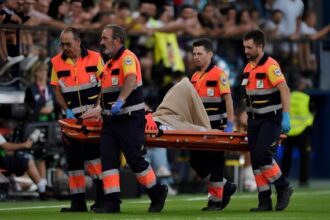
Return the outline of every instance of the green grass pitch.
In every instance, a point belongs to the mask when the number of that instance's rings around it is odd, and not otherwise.
[[[243,193],[239,192],[235,194],[227,208],[221,211],[213,212],[203,212],[199,210],[206,204],[206,195],[202,194],[192,195],[169,196],[164,209],[162,213],[148,213],[149,200],[145,196],[138,199],[124,199],[122,205],[120,214],[97,214],[89,212],[87,213],[59,213],[60,208],[69,205],[69,201],[47,201],[43,202],[35,200],[33,201],[20,201],[0,202],[0,220],[43,220],[50,219],[56,220],[60,219],[83,220],[132,219],[130,220],[147,219],[188,219],[186,220],[201,219],[238,220],[239,219],[250,220],[256,220],[260,219],[267,220],[293,220],[308,219],[313,220],[326,219],[330,219],[330,184],[327,182],[322,184],[318,184],[306,189],[295,188],[289,207],[284,212],[275,212],[277,211],[258,213],[252,213],[248,210],[257,205],[257,193]],[[273,206],[276,202],[276,197],[273,193]]]

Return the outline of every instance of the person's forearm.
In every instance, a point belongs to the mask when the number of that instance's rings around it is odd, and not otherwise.
[[[61,108],[65,110],[66,108],[67,110],[68,106],[64,99],[61,91],[59,86],[57,86],[54,88],[55,92],[55,97],[58,104]]]
[[[154,28],[154,31],[162,32],[166,32],[169,33],[181,31],[185,29],[185,27],[183,23],[173,22],[171,23],[170,23],[164,26],[165,27]]]
[[[136,80],[136,75],[131,74],[126,77],[125,80],[122,90],[119,95],[118,98],[119,99],[125,101],[127,98],[135,88],[136,87],[136,83],[137,79]]]
[[[226,107],[227,116],[227,120],[233,122],[234,120],[234,114],[233,103],[232,98],[230,93],[226,94],[224,96]]]
[[[2,148],[6,151],[13,151],[20,150],[25,148],[24,143],[15,143],[7,142],[3,144],[2,143],[1,148]]]
[[[290,110],[290,90],[286,83],[287,82],[283,82],[281,83],[277,86],[278,90],[279,88],[281,100],[282,106],[283,113],[284,112],[289,112]]]
[[[325,27],[320,30],[316,33],[310,36],[310,39],[313,40],[317,40],[321,38],[330,32],[330,25],[329,25]]]

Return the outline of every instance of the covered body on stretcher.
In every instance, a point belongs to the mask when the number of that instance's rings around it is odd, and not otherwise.
[[[247,136],[245,132],[241,133],[236,132],[232,133],[225,133],[219,130],[211,129],[210,123],[206,112],[200,98],[188,79],[184,78],[178,83],[170,89],[157,109],[152,115],[152,119],[160,124],[157,129],[145,129],[146,146],[197,150],[213,150],[248,151]],[[96,143],[100,141],[101,129],[101,121],[87,120],[82,121],[74,119],[63,119],[59,121],[63,134],[72,138],[85,142],[92,142]],[[280,137],[284,139],[284,135]]]

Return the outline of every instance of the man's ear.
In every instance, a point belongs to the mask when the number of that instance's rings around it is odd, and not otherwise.
[[[213,57],[213,52],[211,51],[208,52],[208,57],[211,58]]]

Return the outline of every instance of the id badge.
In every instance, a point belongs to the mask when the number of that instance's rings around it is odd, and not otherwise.
[[[241,84],[241,85],[246,86],[248,83],[248,79],[246,77],[245,80],[244,78]]]
[[[207,88],[207,96],[214,96],[214,89],[212,88]]]
[[[95,75],[91,75],[90,78],[90,82],[93,82],[91,83],[96,82],[96,78]]]
[[[112,85],[118,85],[118,77],[113,77],[111,78],[112,80]]]
[[[264,88],[263,80],[257,80],[256,84],[257,82],[256,88],[260,89]]]

